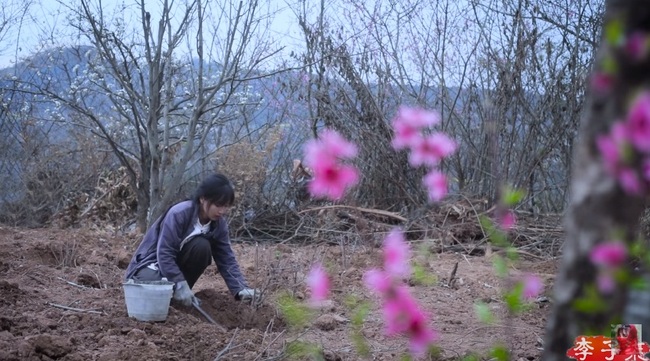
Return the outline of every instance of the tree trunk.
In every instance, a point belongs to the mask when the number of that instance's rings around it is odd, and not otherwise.
[[[608,62],[615,61],[617,65],[616,79],[612,89],[605,94],[591,93],[586,104],[581,126],[580,138],[575,145],[574,161],[570,203],[565,221],[566,235],[561,268],[555,283],[553,311],[547,323],[545,346],[542,357],[546,361],[567,359],[566,353],[577,336],[591,334],[610,335],[610,324],[618,323],[625,307],[627,286],[619,283],[610,295],[599,295],[605,303],[602,310],[580,311],[573,306],[575,301],[588,295],[589,290],[595,283],[597,271],[589,258],[589,253],[596,244],[613,239],[615,231],[624,230],[622,241],[630,242],[636,234],[644,205],[642,197],[631,197],[622,192],[615,180],[605,171],[601,157],[595,144],[595,137],[609,131],[612,124],[625,116],[630,99],[650,80],[650,65],[646,57],[642,62],[633,64],[622,55],[622,47],[613,47],[604,36],[594,71],[602,71]],[[637,30],[644,30],[650,22],[650,1],[611,0],[606,3],[605,26],[613,20],[621,20],[626,36]]]
[[[138,181],[138,185],[136,190],[137,202],[138,202],[136,214],[136,221],[137,227],[139,232],[145,233],[149,225],[148,218],[150,201],[149,197],[149,193],[148,180],[142,180]]]

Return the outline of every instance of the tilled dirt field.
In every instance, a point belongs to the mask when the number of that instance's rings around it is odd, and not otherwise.
[[[139,235],[119,235],[108,231],[81,229],[27,229],[0,227],[0,360],[253,360],[306,359],[295,352],[295,340],[318,346],[325,360],[361,360],[354,342],[353,306],[367,302],[371,306],[360,333],[371,351],[368,360],[398,360],[409,349],[406,339],[384,337],[380,310],[361,281],[364,270],[381,265],[381,249],[371,245],[307,245],[233,243],[233,247],[249,283],[265,292],[264,302],[257,307],[234,301],[212,264],[194,288],[205,310],[219,323],[227,328],[226,333],[209,323],[195,310],[172,304],[166,322],[141,322],[128,317],[121,283],[125,268],[140,239]],[[439,333],[437,345],[442,352],[434,359],[455,359],[471,353],[486,356],[490,347],[502,342],[510,346],[514,360],[539,360],[541,338],[550,306],[549,302],[535,302],[527,311],[511,319],[506,318],[506,308],[499,295],[500,280],[493,274],[491,258],[483,256],[476,257],[455,253],[433,253],[417,260],[434,276],[431,284],[411,282],[410,290],[432,316],[431,324]],[[311,265],[317,261],[325,264],[333,280],[332,300],[317,311],[307,327],[293,328],[279,312],[278,298],[287,293],[299,300],[308,296],[303,280]],[[545,294],[549,294],[557,265],[555,260],[525,259],[512,272],[534,272],[545,281]],[[485,302],[497,317],[497,322],[489,325],[479,322],[474,311],[475,302]],[[456,263],[458,268],[452,283],[448,280]]]

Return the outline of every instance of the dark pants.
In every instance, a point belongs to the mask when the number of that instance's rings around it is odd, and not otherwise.
[[[176,262],[184,276],[191,289],[195,283],[211,262],[211,250],[210,241],[206,238],[202,236],[196,236],[184,245],[177,258]],[[159,270],[157,271],[144,267],[136,272],[132,279],[142,281],[153,281],[160,280],[164,277]]]

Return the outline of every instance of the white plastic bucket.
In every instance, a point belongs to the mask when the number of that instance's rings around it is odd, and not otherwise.
[[[133,317],[141,321],[165,321],[167,317],[172,296],[174,283],[165,280],[157,281],[137,281],[130,279],[123,285],[128,316]]]

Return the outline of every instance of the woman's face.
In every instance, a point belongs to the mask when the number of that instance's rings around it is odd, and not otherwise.
[[[230,210],[231,206],[218,206],[202,198],[201,199],[201,212],[204,220],[215,221],[227,214]]]
[[[619,335],[625,337],[627,337],[629,334],[629,326],[622,326],[619,330]]]

